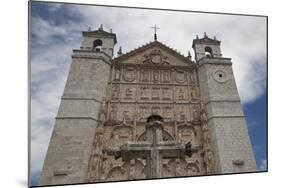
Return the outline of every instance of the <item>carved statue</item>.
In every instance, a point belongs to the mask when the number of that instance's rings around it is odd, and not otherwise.
[[[107,103],[105,98],[103,98],[101,102],[101,104],[99,116],[99,120],[102,124],[104,122],[106,118],[107,108]]]

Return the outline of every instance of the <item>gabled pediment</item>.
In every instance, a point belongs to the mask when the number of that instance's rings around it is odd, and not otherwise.
[[[155,41],[148,44],[129,52],[118,57],[114,59],[114,63],[118,63],[139,64],[150,65],[161,66],[195,66],[195,63],[191,61],[190,57],[186,57],[178,52],[160,42],[156,41]]]

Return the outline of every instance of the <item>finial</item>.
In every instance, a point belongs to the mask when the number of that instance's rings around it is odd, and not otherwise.
[[[204,33],[204,38],[207,38],[208,37],[205,31]]]
[[[216,40],[216,36],[214,36],[214,40]]]
[[[154,29],[154,40],[157,41],[157,29],[161,29],[160,28],[156,26],[156,24],[152,27],[150,27]]]
[[[191,59],[191,54],[189,50],[188,52],[188,57],[187,55],[188,59]]]
[[[112,27],[110,30],[110,33],[112,33]]]
[[[103,30],[103,24],[101,24],[99,28],[99,30]]]
[[[89,31],[91,31],[91,27],[89,25],[88,30]]]
[[[199,37],[200,36],[196,35],[196,39],[199,39]]]
[[[117,53],[119,57],[121,54],[122,56],[122,48],[121,45]]]

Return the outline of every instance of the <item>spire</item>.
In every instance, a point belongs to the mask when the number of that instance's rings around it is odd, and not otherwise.
[[[89,26],[88,29],[88,31],[91,31],[91,26]]]
[[[103,32],[103,24],[101,24],[99,28],[99,30],[102,30]]]
[[[190,51],[188,51],[188,56],[186,57],[190,60],[191,60],[191,56],[192,58]]]
[[[205,31],[204,33],[204,38],[208,38],[207,34],[206,33]]]
[[[122,47],[120,46],[118,53],[117,51],[118,56],[121,56],[123,54],[122,51]]]
[[[199,39],[199,37],[200,36],[196,35],[196,39]]]
[[[150,27],[154,29],[154,40],[157,41],[157,29],[161,29],[160,28],[156,26],[156,24],[152,27]]]
[[[216,40],[216,36],[214,36],[214,40]]]

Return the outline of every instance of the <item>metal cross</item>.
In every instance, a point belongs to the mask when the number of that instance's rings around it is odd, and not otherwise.
[[[161,29],[160,28],[156,26],[156,24],[152,27],[150,27],[154,29],[154,40],[157,40],[157,29]]]

